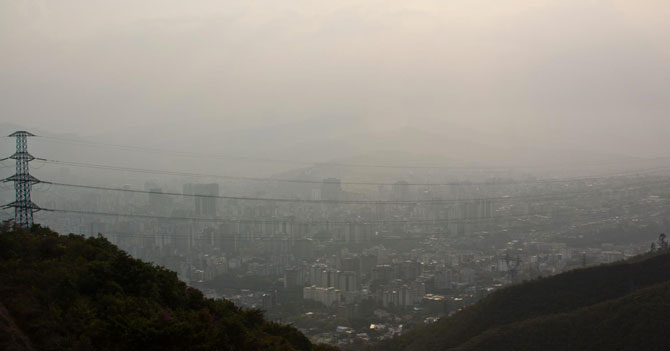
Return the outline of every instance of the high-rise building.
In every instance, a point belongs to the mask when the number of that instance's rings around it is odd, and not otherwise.
[[[321,199],[324,200],[334,201],[341,200],[342,196],[341,180],[336,178],[328,178],[324,179],[321,187]]]
[[[199,216],[210,217],[216,217],[217,213],[217,196],[219,196],[219,185],[215,183],[203,184],[192,184],[188,183],[183,185],[183,194],[187,196],[190,195],[197,195],[193,197],[194,201],[194,213]]]
[[[190,183],[183,184],[182,191],[183,197],[185,201],[190,200],[191,200],[191,196],[188,195],[194,195],[194,191],[193,188],[194,184]]]
[[[343,257],[340,261],[340,270],[345,271],[350,271],[359,272],[360,270],[360,258],[358,257]]]
[[[366,280],[371,279],[373,270],[377,265],[377,256],[369,254],[365,254],[360,256],[359,260],[360,264],[359,272],[364,276]]]
[[[149,203],[151,207],[151,208],[156,209],[164,207],[163,201],[165,198],[161,195],[159,195],[163,192],[161,188],[150,188],[148,191],[150,192],[149,197]]]
[[[294,268],[288,268],[284,270],[284,288],[291,288],[299,286],[304,286],[304,282],[302,270]]]
[[[340,291],[347,292],[352,292],[358,290],[358,281],[356,272],[350,271],[345,271],[343,272],[339,272],[338,283],[338,287]]]
[[[332,305],[340,302],[341,298],[341,292],[333,287],[328,288],[312,286],[303,288],[303,298],[320,302],[327,306],[331,306]]]
[[[410,200],[410,194],[409,183],[401,180],[397,182],[392,185],[392,200],[397,201],[406,201]]]

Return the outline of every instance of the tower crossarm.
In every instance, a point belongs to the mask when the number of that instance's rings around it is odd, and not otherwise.
[[[31,161],[35,159],[36,158],[29,153],[27,152],[17,152],[8,158],[12,159],[24,161]]]
[[[27,137],[34,136],[34,134],[24,131],[17,131],[8,136],[16,138],[16,152],[8,158],[16,160],[16,173],[2,181],[7,182],[12,181],[14,184],[16,195],[15,201],[2,207],[5,208],[14,208],[15,212],[15,223],[19,226],[26,228],[33,226],[33,213],[41,209],[31,201],[31,186],[41,182],[29,173],[29,162],[36,158],[28,152],[27,141]]]
[[[11,176],[2,180],[4,182],[8,182],[12,181],[17,182],[22,182],[29,183],[32,185],[36,184],[41,183],[41,181],[33,176],[29,174],[25,175],[21,174],[15,174]]]

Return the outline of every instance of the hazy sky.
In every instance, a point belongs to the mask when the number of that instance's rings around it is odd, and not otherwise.
[[[584,145],[589,139],[605,145],[630,147],[639,153],[667,154],[670,135],[670,3],[662,0],[578,0],[534,1],[528,0],[298,1],[56,0],[48,1],[4,0],[0,2],[0,114],[2,121],[88,135],[150,126],[171,133],[178,131],[212,131],[340,116],[372,131],[407,126],[447,133],[452,124],[514,137],[526,134],[538,139],[551,138]]]

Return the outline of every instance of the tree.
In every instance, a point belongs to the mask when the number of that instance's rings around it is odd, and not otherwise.
[[[668,244],[666,241],[666,235],[665,233],[661,233],[660,235],[659,233],[658,244],[659,249],[660,249],[664,250],[668,248]]]

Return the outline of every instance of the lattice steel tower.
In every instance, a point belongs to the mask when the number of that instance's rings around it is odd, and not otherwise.
[[[4,179],[4,182],[14,181],[16,196],[15,201],[4,206],[4,208],[14,207],[15,211],[15,223],[21,227],[28,228],[33,225],[33,213],[39,211],[39,207],[31,201],[31,186],[40,182],[40,181],[29,174],[29,162],[35,159],[27,150],[27,137],[35,135],[25,131],[17,131],[8,136],[11,137],[16,137],[16,153],[9,157],[16,160],[16,173],[8,178]]]

